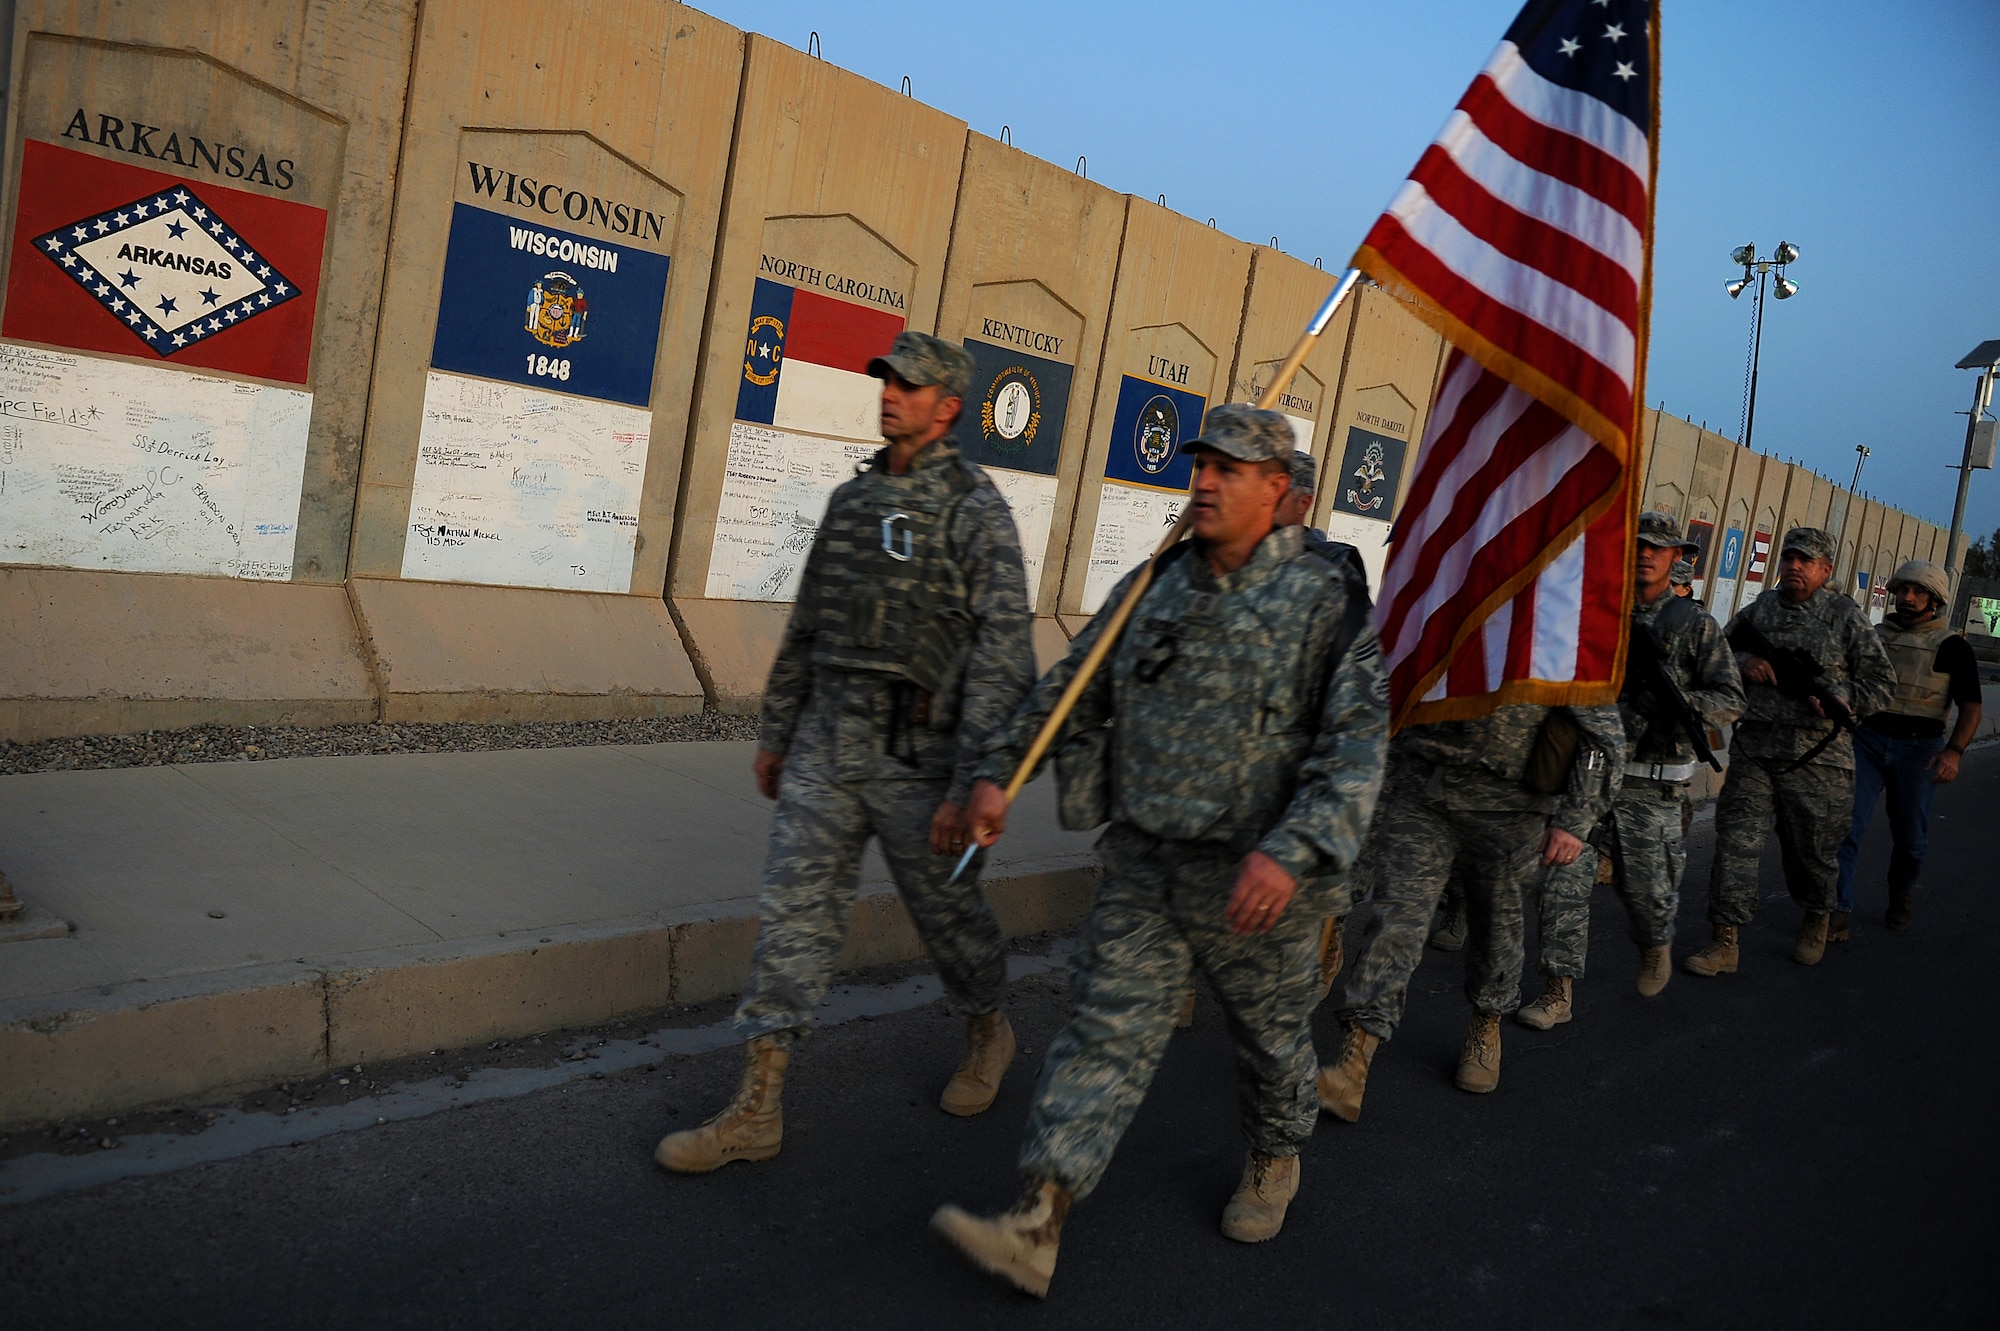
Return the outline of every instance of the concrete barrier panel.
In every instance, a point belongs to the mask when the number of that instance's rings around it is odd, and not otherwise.
[[[1061,614],[1082,618],[1094,613],[1117,580],[1150,555],[1183,505],[1192,465],[1177,452],[1181,443],[1197,434],[1206,408],[1225,397],[1248,284],[1252,246],[1147,201],[1127,196],[1125,229],[1092,412],[1089,437],[1058,606]]]
[[[357,579],[350,585],[353,603],[377,677],[383,720],[519,722],[680,715],[700,710],[702,693],[664,604],[652,598],[604,596],[504,588],[435,585],[416,581]]]
[[[915,101],[761,36],[748,39],[727,207],[718,244],[669,591],[710,696],[723,706],[749,707],[761,693],[810,545],[830,491],[879,446],[879,390],[864,368],[903,328],[933,329],[965,142],[965,124]]]
[[[214,721],[245,725],[321,725],[369,721],[378,714],[375,694],[346,597],[339,587],[16,568],[0,570],[0,673],[10,696],[0,699],[0,735],[19,743],[76,734],[105,734],[185,727]]]
[[[43,566],[35,601],[53,614],[6,626],[18,649],[51,665],[76,658],[67,645],[37,639],[38,625],[85,621],[123,599],[103,574],[177,574],[143,584],[158,634],[129,637],[108,618],[87,637],[99,652],[80,675],[7,676],[5,711],[33,732],[236,715],[243,701],[370,710],[366,688],[327,697],[326,677],[352,684],[353,623],[338,600],[283,583],[334,583],[344,578],[361,428],[367,393],[415,3],[320,7],[245,0],[201,6],[80,7],[33,1],[9,7],[15,64],[4,209],[9,235],[0,331],[0,507],[0,562]],[[277,679],[262,663],[324,648],[326,664],[295,698],[266,696]],[[240,646],[195,680],[182,667],[220,618]]]
[[[1357,547],[1373,590],[1378,593],[1387,557],[1387,537],[1414,475],[1418,449],[1447,347],[1441,338],[1386,292],[1364,285],[1350,303],[1352,321],[1337,397],[1329,416],[1327,462],[1316,504],[1316,519],[1332,538]]]
[[[968,457],[986,469],[1006,495],[1019,526],[1031,600],[1039,616],[1053,616],[1089,425],[1090,411],[1124,219],[1124,196],[990,138],[972,132],[968,141],[938,319],[938,335],[965,343],[979,367],[957,434]]]
[[[688,708],[700,695],[675,633],[661,636],[661,595],[742,62],[742,35],[728,24],[659,0],[610,0],[500,11],[469,0],[426,4],[415,59],[354,548],[358,599],[379,604],[391,579],[445,585],[399,598],[432,638],[400,638],[404,616],[370,610],[373,645],[393,670],[390,707],[441,719],[490,716],[493,697],[518,694],[544,673],[558,619],[601,620],[615,642],[652,641],[668,658],[656,664],[623,660],[618,651],[586,652],[605,673],[577,675],[555,710],[586,715],[654,714]],[[452,662],[450,689],[417,689],[416,661]],[[547,590],[591,597],[590,610],[559,611]],[[458,667],[477,661],[490,675],[464,678]],[[476,594],[454,583],[509,589]]]

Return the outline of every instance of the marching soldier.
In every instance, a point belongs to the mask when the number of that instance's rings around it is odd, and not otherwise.
[[[1572,864],[1616,792],[1625,742],[1615,706],[1553,707],[1514,703],[1477,719],[1405,725],[1391,741],[1380,802],[1364,854],[1373,879],[1362,935],[1344,984],[1340,1057],[1318,1074],[1321,1107],[1347,1122],[1357,1122],[1374,1053],[1394,1033],[1441,894],[1455,871],[1464,885],[1467,916],[1466,993],[1472,1008],[1455,1081],[1460,1089],[1480,1094],[1498,1089],[1501,1054],[1499,1016],[1517,1007],[1524,955],[1523,910],[1525,892],[1542,867]]]
[[[1929,817],[1937,786],[1956,779],[1960,760],[1982,720],[1982,694],[1976,659],[1966,639],[1948,629],[1949,581],[1944,569],[1929,561],[1908,560],[1899,567],[1886,586],[1897,607],[1875,628],[1895,669],[1895,694],[1885,709],[1868,718],[1855,733],[1855,792],[1850,831],[1838,854],[1839,872],[1836,908],[1829,925],[1829,941],[1848,940],[1856,866],[1878,792],[1886,794],[1893,840],[1888,876],[1890,896],[1885,922],[1893,931],[1907,929],[1912,918],[1914,893],[1927,850]],[[1955,704],[1958,713],[1948,741],[1945,721]]]
[[[1300,888],[1352,863],[1374,804],[1387,725],[1385,685],[1364,589],[1334,562],[1307,552],[1300,527],[1274,527],[1292,436],[1280,413],[1228,404],[1213,409],[1196,441],[1191,540],[1170,550],[1102,672],[1089,683],[1058,742],[1057,765],[1069,825],[1110,824],[1097,845],[1105,873],[1074,964],[1072,1019],[1048,1049],[1019,1158],[1027,1190],[1017,1206],[991,1219],[943,1206],[931,1225],[973,1263],[1026,1291],[1045,1296],[1066,1212],[1095,1187],[1157,1068],[1191,967],[1207,975],[1236,1045],[1239,1100],[1249,1152],[1241,1183],[1221,1218],[1224,1235],[1248,1243],[1275,1236],[1299,1184],[1298,1153],[1317,1121],[1309,1017],[1323,906]],[[1132,584],[1134,571],[990,745],[969,812],[974,835],[986,845],[1005,828],[1004,782]]]
[[[1836,903],[1838,848],[1851,823],[1855,777],[1851,721],[1883,709],[1894,693],[1894,671],[1880,641],[1853,600],[1828,588],[1836,547],[1833,537],[1821,529],[1799,527],[1786,533],[1781,547],[1779,586],[1766,590],[1731,619],[1727,632],[1745,685],[1746,709],[1734,732],[1731,761],[1718,799],[1708,913],[1712,926],[1712,941],[1684,961],[1684,970],[1705,976],[1736,972],[1739,964],[1739,930],[1752,919],[1756,903],[1758,868],[1765,840],[1776,825],[1788,890],[1804,914],[1792,955],[1799,964],[1814,965],[1823,957],[1830,914]]]
[[[1670,954],[1685,858],[1682,809],[1691,779],[1702,764],[1694,741],[1736,720],[1745,703],[1738,667],[1718,625],[1695,601],[1669,595],[1671,569],[1687,562],[1676,557],[1691,546],[1671,513],[1643,512],[1637,522],[1631,640],[1620,704],[1627,746],[1622,785],[1595,839],[1608,847],[1614,887],[1626,908],[1632,940],[1640,950],[1637,990],[1643,996],[1657,996],[1672,975]],[[1520,1024],[1543,1030],[1573,1019],[1574,981],[1584,975],[1590,893],[1597,877],[1598,846],[1588,843],[1574,864],[1550,869],[1541,887],[1540,967],[1548,982],[1543,996],[1515,1013]]]
[[[882,381],[881,429],[888,444],[833,493],[810,553],[796,603],[767,683],[755,773],[761,793],[778,801],[760,894],[760,926],[749,985],[735,1017],[748,1046],[737,1097],[713,1120],[662,1139],[654,1158],[669,1171],[700,1174],[733,1160],[762,1161],[778,1154],[782,1136],[781,1092],[793,1045],[809,1028],[842,946],[863,851],[870,835],[878,837],[900,893],[953,1002],[968,1018],[967,1054],[941,1096],[943,1110],[969,1116],[990,1107],[1016,1046],[1000,1004],[1006,975],[1000,929],[972,874],[948,881],[967,834],[963,813],[983,741],[1015,708],[1033,680],[1030,615],[1018,535],[1006,503],[984,472],[964,461],[950,438],[974,367],[964,348],[921,333],[904,332],[868,372]]]

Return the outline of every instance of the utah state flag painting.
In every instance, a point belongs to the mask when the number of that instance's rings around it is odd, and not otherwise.
[[[307,382],[327,215],[322,209],[120,163],[30,139],[25,144],[2,337],[144,358],[298,384]]]

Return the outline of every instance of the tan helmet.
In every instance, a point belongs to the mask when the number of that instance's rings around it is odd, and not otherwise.
[[[1911,584],[1930,592],[1939,608],[1948,605],[1950,598],[1949,580],[1944,569],[1932,561],[1912,559],[1901,564],[1886,583],[1886,589],[1892,596],[1900,585]]]

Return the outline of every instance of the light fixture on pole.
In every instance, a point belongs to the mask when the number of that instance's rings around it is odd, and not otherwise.
[[[1857,461],[1842,518],[1840,540],[1844,548],[1846,544],[1846,538],[1851,519],[1853,506],[1859,496],[1858,484],[1864,463],[1873,451],[1863,444],[1856,444]]]
[[[1962,462],[1955,468],[1960,471],[1953,514],[1946,547],[1946,573],[1956,605],[1957,579],[1960,567],[1958,547],[1968,492],[1970,473],[1975,468],[1989,468],[1993,465],[1995,423],[1984,419],[2000,370],[2000,338],[1982,342],[1958,362],[1954,368],[1979,370],[1969,415]]]
[[[1741,443],[1747,449],[1752,443],[1760,355],[1764,298],[1768,279],[1775,278],[1770,286],[1771,294],[1778,300],[1788,299],[1799,291],[1799,286],[1785,275],[1785,268],[1799,258],[1799,248],[1788,241],[1781,241],[1768,259],[1759,259],[1754,244],[1742,245],[1731,252],[1731,262],[1742,266],[1742,276],[1727,283],[1725,289],[1733,300],[1754,285],[1752,346],[1749,371],[1749,380]]]

